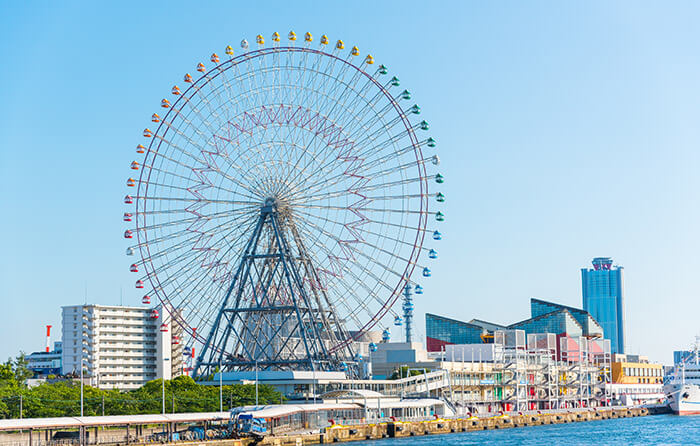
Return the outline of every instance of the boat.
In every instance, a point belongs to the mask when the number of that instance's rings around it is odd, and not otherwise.
[[[670,408],[676,415],[700,415],[700,358],[698,352],[700,345],[700,336],[697,335],[693,350],[674,367],[674,371],[664,379],[664,391]]]

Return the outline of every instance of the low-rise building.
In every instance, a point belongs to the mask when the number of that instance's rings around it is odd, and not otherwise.
[[[434,352],[442,351],[446,345],[455,344],[469,344],[482,342],[481,336],[487,331],[482,326],[428,313],[426,315],[426,343],[427,351]]]
[[[664,399],[663,384],[664,369],[662,364],[650,363],[646,357],[634,355],[613,354],[611,392],[614,399],[625,405],[656,403]]]
[[[34,352],[26,356],[27,368],[32,371],[37,375],[37,378],[44,378],[50,375],[60,375],[62,372],[62,341],[55,341],[53,350],[49,351],[42,351]]]

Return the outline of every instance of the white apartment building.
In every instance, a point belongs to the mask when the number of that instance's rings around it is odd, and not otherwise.
[[[63,374],[74,373],[80,375],[81,351],[83,360],[83,376],[87,384],[104,389],[132,389],[139,388],[148,381],[163,377],[168,380],[182,373],[182,335],[180,326],[172,320],[171,315],[160,306],[152,308],[92,305],[78,305],[62,307],[62,339],[63,343],[62,370]]]

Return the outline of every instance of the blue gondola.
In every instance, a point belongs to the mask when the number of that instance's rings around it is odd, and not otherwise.
[[[390,339],[390,332],[388,329],[384,329],[382,335],[382,339],[384,342],[388,342]]]
[[[432,248],[429,252],[428,257],[432,259],[437,259],[438,257],[438,252],[433,249]]]
[[[402,318],[400,316],[396,316],[394,321],[394,325],[399,326],[403,325],[402,324]]]
[[[423,273],[422,273],[424,277],[430,277],[431,275],[431,270],[428,268],[426,266],[423,270]]]
[[[417,284],[415,287],[415,294],[423,294],[423,287]]]
[[[348,366],[347,363],[343,362],[341,363],[341,367],[343,371],[347,371],[348,370]]]
[[[436,240],[440,240],[442,239],[442,235],[439,231],[435,230],[433,234],[433,239]]]
[[[369,351],[372,352],[376,352],[377,348],[377,345],[375,343],[371,342],[369,345]]]

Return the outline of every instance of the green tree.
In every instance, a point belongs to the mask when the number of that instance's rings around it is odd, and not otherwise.
[[[394,380],[399,379],[402,377],[413,376],[424,374],[423,370],[410,369],[406,365],[401,367],[394,370],[389,378],[390,380]]]

